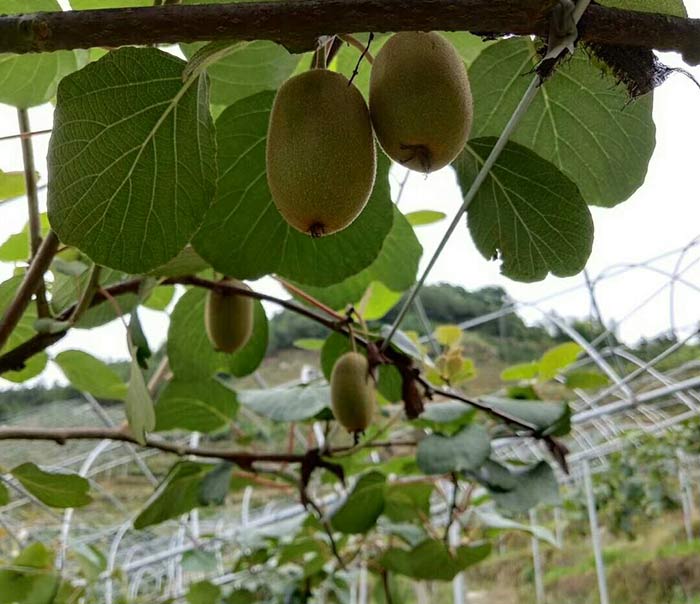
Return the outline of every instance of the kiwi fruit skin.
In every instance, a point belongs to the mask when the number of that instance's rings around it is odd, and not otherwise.
[[[285,219],[293,228],[316,237],[331,234],[348,227],[364,209],[373,188],[376,171],[376,151],[368,107],[359,90],[341,74],[321,69],[315,69],[292,77],[283,84],[276,95],[270,116],[266,151],[267,179],[274,204]]]
[[[459,53],[447,39],[435,32],[400,32],[392,36],[379,51],[373,63],[370,80],[370,111],[373,124],[379,142],[389,158],[411,169],[427,173],[437,170],[451,163],[462,151],[468,139],[473,119],[473,99],[465,65]]]
[[[364,431],[370,424],[373,416],[376,403],[376,397],[369,369],[367,358],[356,352],[348,352],[337,359],[331,374],[331,396],[332,410],[336,420],[350,432],[355,433]]]
[[[224,293],[214,290],[210,290],[207,296],[205,310],[205,326],[208,337],[215,350],[220,352],[233,353],[244,347],[250,339],[253,331],[254,319],[254,310],[252,298],[232,293]],[[250,289],[247,285],[237,279],[223,278],[222,282],[246,289]]]

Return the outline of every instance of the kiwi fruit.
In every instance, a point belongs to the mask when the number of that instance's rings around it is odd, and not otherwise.
[[[376,151],[367,104],[358,89],[341,74],[321,69],[315,69],[295,76],[285,82],[276,94],[270,117],[266,151],[267,179],[274,204],[287,222],[297,230],[315,237],[331,234],[348,227],[364,209],[373,188],[376,170]]]
[[[427,173],[437,170],[451,163],[460,153],[468,140],[473,118],[473,101],[465,64],[456,49],[446,38],[435,32],[402,32],[393,35],[380,50],[373,63],[370,79],[370,114],[379,143],[390,158],[410,169]]]
[[[253,299],[248,297],[233,293],[210,290],[207,297],[205,311],[205,323],[206,331],[210,341],[215,349],[220,352],[233,353],[244,347],[250,339],[253,331],[254,317]],[[247,285],[238,280],[226,277],[220,281],[241,288],[249,289]]]
[[[337,421],[352,433],[358,433],[364,431],[370,424],[375,409],[375,392],[369,372],[368,359],[358,352],[348,352],[339,357],[334,366],[331,375],[331,400],[333,413]]]

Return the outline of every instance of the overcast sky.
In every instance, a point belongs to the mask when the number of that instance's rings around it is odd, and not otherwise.
[[[657,126],[657,143],[645,184],[626,202],[613,209],[592,208],[595,225],[595,240],[587,271],[594,278],[613,264],[636,264],[683,246],[700,235],[700,91],[688,78],[674,74],[655,94],[654,118]],[[449,282],[473,289],[488,285],[501,285],[518,301],[539,304],[522,310],[529,321],[541,320],[544,313],[554,311],[563,316],[586,316],[590,311],[590,299],[585,288],[583,275],[566,279],[551,277],[540,283],[520,284],[501,277],[497,262],[488,262],[477,252],[462,221],[431,273],[428,282]],[[653,294],[652,300],[621,323],[620,332],[623,337],[632,340],[666,331],[670,326],[668,277],[655,271],[673,272],[679,257],[675,254],[655,263],[655,270],[636,269],[602,281],[597,289],[598,299],[605,320],[621,320]],[[447,168],[426,178],[419,174],[411,174],[399,207],[405,212],[422,209],[438,209],[452,217],[462,202],[452,169]],[[78,347],[104,359],[126,358],[127,352],[123,327],[118,321],[90,332],[75,330],[50,350],[54,353]],[[699,246],[687,254],[681,266],[687,284],[681,283],[676,288],[674,309],[676,326],[686,328],[698,322],[700,275],[700,250]],[[0,206],[0,242],[21,229],[26,221],[26,203],[19,200]],[[142,317],[147,335],[154,349],[165,339],[168,322],[166,314],[143,310]],[[448,220],[417,230],[424,248],[423,267],[440,240],[448,224]],[[22,170],[22,162],[19,141],[0,142],[0,170]],[[0,104],[0,136],[17,133],[16,111]],[[31,110],[30,117],[34,131],[52,126],[52,107],[48,105]],[[34,138],[38,172],[45,178],[48,135]],[[278,295],[285,295],[278,285],[267,278],[252,285],[257,289]],[[691,17],[700,17],[700,0],[685,0]],[[683,65],[675,54],[662,54],[661,59],[670,66]],[[0,263],[0,278],[6,278],[12,273],[12,266]],[[43,379],[52,381],[61,375],[59,371],[50,367]],[[395,181],[403,177],[403,170],[397,167],[391,175]],[[700,80],[700,68],[691,68],[691,72]],[[0,379],[0,389],[10,385]],[[569,294],[554,295],[572,289]]]

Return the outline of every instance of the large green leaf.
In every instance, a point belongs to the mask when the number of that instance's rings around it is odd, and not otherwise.
[[[505,276],[520,281],[530,282],[544,279],[550,273],[562,277],[574,275],[583,269],[592,249],[593,235],[593,221],[589,210],[574,183],[553,165],[526,148],[509,142],[468,209],[468,227],[477,248],[486,259],[501,259],[501,271]],[[496,139],[478,139],[471,141],[456,163],[457,174],[464,190],[471,184],[493,147]]]
[[[387,486],[383,514],[395,523],[416,523],[421,524],[425,519],[430,517],[430,499],[434,488],[433,484],[415,483],[394,483]]]
[[[658,13],[672,15],[682,17],[687,17],[687,12],[682,0],[599,0],[599,3],[605,6],[627,10]]]
[[[472,471],[480,467],[489,456],[491,451],[490,440],[488,433],[481,425],[472,424],[465,427],[453,436],[444,436],[440,434],[432,434],[423,439],[419,444],[416,455],[417,464],[425,474],[444,474],[452,472]]]
[[[650,95],[630,103],[624,87],[618,86],[613,75],[600,70],[583,51],[579,50],[571,60],[561,65],[552,79],[544,84],[511,139],[531,149],[557,166],[576,183],[586,203],[610,207],[626,200],[643,183],[655,144],[655,127],[652,118],[652,99]],[[515,38],[496,43],[482,52],[469,71],[475,100],[473,137],[496,136],[501,133],[529,84],[530,78],[525,76],[540,59],[531,41],[524,38]]]
[[[27,108],[45,103],[54,97],[59,80],[79,68],[78,53],[70,51],[21,55],[0,54],[0,102],[22,108]],[[61,11],[60,6],[56,0],[0,0],[0,14],[6,14]]]
[[[24,262],[28,260],[30,253],[30,247],[29,226],[27,222],[22,230],[9,236],[0,247],[0,261],[13,262]],[[43,236],[49,229],[48,217],[45,212],[40,215],[41,232]],[[2,199],[2,174],[0,171],[0,199]],[[22,181],[24,184],[24,178],[22,174]]]
[[[334,529],[341,532],[350,534],[365,533],[373,527],[384,509],[386,484],[386,477],[380,472],[372,471],[360,477],[353,489],[339,508],[334,511],[331,517],[331,524]]]
[[[392,228],[384,240],[380,253],[372,264],[365,269],[337,284],[325,287],[301,286],[303,290],[322,302],[335,309],[342,309],[349,304],[353,304],[357,307],[366,290],[374,282],[380,282],[393,292],[402,292],[408,289],[415,281],[418,265],[422,252],[422,248],[406,218],[395,208]],[[401,298],[396,294],[387,311]],[[366,320],[373,320],[380,318],[366,313]]]
[[[203,432],[210,432],[223,427],[230,423],[234,417],[238,406],[235,393],[214,379],[201,378],[197,380],[185,381],[176,378],[167,385],[160,395],[156,407],[156,431],[179,429]]]
[[[3,350],[10,350],[21,344],[36,334],[34,326],[37,317],[35,305],[30,304],[8,339]],[[12,382],[22,382],[36,376],[44,370],[48,360],[47,354],[43,351],[27,359],[24,367],[18,371],[7,371],[2,374],[2,378]],[[13,299],[23,279],[23,275],[16,275],[0,284],[0,317]]]
[[[209,66],[207,70],[211,83],[211,104],[229,106],[234,102],[262,91],[276,90],[295,70],[300,60],[300,56],[289,53],[284,47],[269,41],[260,40],[237,46],[223,58]],[[181,47],[186,57],[190,58],[203,45],[197,44],[182,44]]]
[[[238,391],[238,398],[241,403],[256,413],[277,422],[285,422],[302,421],[313,418],[329,407],[330,399],[330,390],[328,386],[311,385],[307,386],[297,386],[289,388],[271,388],[260,390],[244,390]]]
[[[193,242],[196,251],[218,271],[235,277],[247,279],[275,273],[303,284],[325,286],[339,282],[371,265],[379,254],[384,240],[392,226],[393,216],[388,183],[388,160],[381,155],[378,162],[378,174],[373,193],[364,211],[347,229],[329,236],[314,239],[291,228],[278,212],[271,198],[266,177],[265,149],[269,115],[275,94],[263,92],[236,102],[223,112],[216,122],[219,176],[217,196]]]
[[[167,347],[170,367],[177,378],[188,381],[211,377],[219,370],[241,377],[251,373],[262,363],[268,344],[268,324],[264,309],[257,300],[254,304],[254,328],[250,340],[242,349],[233,354],[222,353],[215,351],[205,332],[204,315],[207,292],[201,289],[192,289],[182,296],[173,310],[168,335]]]
[[[64,243],[76,246],[100,264],[132,273],[147,271],[167,262],[179,253],[200,225],[214,193],[213,181],[215,146],[205,78],[182,80],[184,61],[153,48],[124,48],[112,52],[62,81],[59,87],[48,158],[49,174],[48,211],[52,226]]]
[[[190,585],[186,598],[187,604],[218,604],[221,600],[221,588],[208,581],[199,581]]]
[[[201,504],[200,494],[204,478],[210,473],[214,466],[190,461],[183,461],[176,464],[148,502],[145,508],[137,517],[134,522],[134,528],[141,529],[177,517],[190,511]]]
[[[126,395],[127,386],[112,368],[102,361],[85,352],[77,350],[68,350],[57,355],[55,361],[61,368],[66,377],[77,390],[90,393],[98,398],[122,400]]]
[[[33,463],[27,462],[12,469],[11,473],[24,487],[28,491],[48,506],[59,508],[70,508],[83,506],[91,502],[92,498],[88,494],[90,486],[86,479],[76,474],[71,473],[43,470]]]
[[[0,604],[50,604],[54,602],[60,579],[54,568],[54,554],[41,543],[37,542],[29,545],[15,558],[7,569],[0,569]]]
[[[512,471],[504,466],[493,461],[489,460],[482,468],[478,479],[489,488],[492,497],[499,508],[515,513],[524,512],[542,503],[555,505],[560,501],[558,483],[551,468],[546,462],[542,461],[530,467],[516,471]]]
[[[484,543],[458,547],[454,554],[450,552],[444,542],[436,539],[429,539],[424,541],[411,550],[407,550],[393,547],[388,549],[381,558],[381,563],[387,570],[419,580],[429,580],[450,581],[460,572],[469,566],[478,563],[489,555],[491,550],[490,544]]]

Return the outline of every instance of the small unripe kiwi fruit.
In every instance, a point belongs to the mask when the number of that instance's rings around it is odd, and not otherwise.
[[[210,290],[207,295],[205,311],[205,323],[206,331],[210,341],[215,349],[220,352],[233,353],[244,347],[250,339],[253,331],[254,319],[254,307],[252,298],[233,293]],[[250,289],[247,285],[238,280],[226,277],[221,282],[245,289]]]
[[[468,139],[473,119],[473,101],[465,64],[456,49],[446,38],[435,32],[402,32],[393,35],[380,50],[373,63],[370,80],[370,113],[377,137],[383,149],[391,159],[413,170],[429,173],[450,164],[462,151]]]
[[[276,94],[270,117],[266,151],[267,179],[274,204],[287,222],[296,229],[315,237],[334,233],[349,226],[364,209],[373,188],[376,170],[376,150],[367,104],[358,89],[341,74],[322,69],[315,69],[295,76],[285,82]]]
[[[339,357],[333,368],[330,381],[332,410],[336,420],[350,432],[355,433],[363,432],[370,425],[374,411],[376,397],[372,380],[369,374],[368,359],[358,352],[348,352]]]

